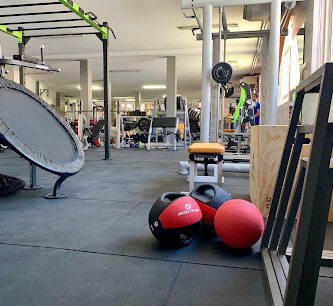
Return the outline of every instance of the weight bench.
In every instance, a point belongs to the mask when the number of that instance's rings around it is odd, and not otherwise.
[[[166,117],[162,118],[154,118],[151,121],[148,136],[147,150],[150,151],[151,147],[162,147],[166,148],[168,147],[172,147],[175,152],[177,148],[177,141],[176,136],[178,128],[178,125],[179,119],[175,117]],[[158,143],[158,138],[159,134],[163,136],[163,143]],[[173,144],[167,139],[169,135],[173,135]],[[151,143],[151,136],[155,136],[155,143]],[[161,133],[158,132],[158,129],[163,129],[163,132]],[[156,132],[153,131],[155,130]]]
[[[189,193],[194,189],[194,182],[211,183],[215,183],[222,188],[222,183],[223,179],[222,175],[223,155],[225,152],[225,148],[221,145],[217,143],[195,143],[188,148],[190,164],[189,187]],[[204,176],[198,176],[197,171],[197,164],[204,164],[205,170]],[[214,176],[208,176],[208,167],[209,163],[214,165]]]

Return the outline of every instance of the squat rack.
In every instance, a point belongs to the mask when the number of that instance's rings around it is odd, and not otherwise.
[[[103,68],[104,98],[105,140],[110,139],[110,131],[111,121],[109,116],[111,99],[110,94],[110,66],[109,55],[110,49],[109,44],[110,32],[116,40],[114,32],[107,22],[99,23],[96,15],[92,12],[83,10],[78,4],[71,0],[58,0],[56,1],[26,3],[16,4],[0,5],[0,10],[14,10],[19,9],[19,12],[12,13],[12,11],[0,15],[1,20],[0,27],[0,31],[16,38],[18,42],[19,53],[22,58],[25,52],[25,47],[31,38],[54,37],[79,36],[86,35],[95,35],[101,40],[103,47]],[[110,160],[111,158],[109,141],[105,141],[105,160]],[[20,81],[22,85],[25,85],[24,69],[22,65],[20,68]],[[42,16],[49,17],[42,20],[29,20],[29,16]],[[70,16],[70,18],[60,17],[65,14]],[[36,12],[36,8],[44,9]],[[45,8],[51,9],[45,12]],[[17,19],[22,16],[22,20]],[[61,9],[57,8],[61,5]]]

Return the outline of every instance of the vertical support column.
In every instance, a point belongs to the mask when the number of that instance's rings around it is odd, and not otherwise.
[[[263,125],[268,125],[268,71],[268,54],[269,40],[268,36],[263,36],[263,42],[261,52],[261,74],[260,85],[259,96],[260,94],[259,100],[261,105],[260,106],[260,124]]]
[[[167,101],[166,116],[169,117],[176,117],[177,107],[177,66],[176,57],[174,56],[168,56],[167,59]]]
[[[268,123],[270,125],[276,125],[277,121],[277,113],[278,91],[279,60],[280,38],[281,5],[281,0],[272,0],[271,4],[270,23],[270,28],[269,51],[269,59],[268,74],[269,72],[268,85]]]
[[[213,142],[217,142],[218,140],[219,117],[219,101],[220,93],[219,91],[220,87],[218,83],[216,83],[212,78],[211,80],[211,89],[212,93],[211,98],[211,116],[210,137],[210,141]],[[214,66],[218,63],[220,62],[220,41],[222,40],[217,37],[213,39],[213,57],[212,66]]]
[[[63,117],[65,114],[65,106],[64,95],[60,92],[56,92],[56,109],[60,115],[61,114]]]
[[[140,91],[138,92],[137,93],[135,97],[135,110],[140,110],[141,97],[141,93]]]
[[[110,31],[107,22],[104,22],[103,25],[107,30],[107,37],[102,37],[103,49],[103,71],[104,78],[103,76],[104,82],[104,106],[105,134],[104,147],[105,145],[105,160],[111,159],[110,146],[110,130],[111,122],[110,118],[111,100],[110,76],[109,50],[109,39]]]
[[[82,108],[83,112],[88,112],[85,115],[88,121],[92,119],[93,115],[92,110],[93,112],[92,95],[92,71],[91,64],[88,60],[84,59],[86,60],[80,60],[80,88],[81,86],[80,94],[80,98],[83,102]]]
[[[9,66],[7,67],[8,71],[8,73],[9,74],[5,75],[5,78],[13,81],[17,83],[20,83],[20,80],[19,67],[15,66]]]
[[[203,7],[203,30],[202,53],[202,97],[201,120],[201,126],[200,141],[203,143],[209,143],[210,117],[210,106],[211,88],[210,79],[211,81],[212,61],[212,9],[213,11],[212,5],[208,4]]]
[[[19,80],[21,85],[25,87],[26,87],[26,77],[25,68],[21,66],[19,66]],[[20,56],[25,54],[25,44],[23,39],[23,43],[19,43],[18,46]]]
[[[30,176],[30,184],[29,186],[25,186],[24,189],[29,190],[35,190],[43,188],[43,186],[41,186],[37,185],[37,176],[36,165],[31,163],[30,164],[29,168]],[[26,79],[25,68],[21,67],[19,67],[19,76],[20,84],[25,87],[26,87]],[[19,53],[21,56],[25,54],[25,47],[29,40],[29,38],[27,38],[23,37],[22,41],[23,42],[18,44]],[[20,27],[19,30],[23,30]]]

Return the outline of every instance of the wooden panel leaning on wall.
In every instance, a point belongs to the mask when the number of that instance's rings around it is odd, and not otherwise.
[[[288,126],[256,126],[251,128],[251,147],[250,170],[249,191],[252,203],[258,207],[265,218],[268,214],[273,194],[282,153],[285,143],[286,135],[288,130]],[[301,154],[301,158],[309,157],[310,145],[304,145]],[[330,212],[328,221],[333,222],[333,195],[332,197]],[[294,176],[298,176],[299,167]],[[293,186],[292,193],[294,190]]]

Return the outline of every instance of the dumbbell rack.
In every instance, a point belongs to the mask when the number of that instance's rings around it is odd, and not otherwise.
[[[270,209],[261,245],[261,252],[272,300],[274,305],[313,305],[315,300],[319,271],[321,264],[333,265],[332,259],[322,257],[322,255],[328,255],[332,258],[330,252],[323,250],[333,185],[333,164],[331,159],[333,139],[333,124],[328,122],[332,99],[333,63],[327,63],[296,88],[297,95],[287,137]],[[318,105],[316,118],[313,126],[306,125],[298,126],[300,116],[305,95],[311,93],[319,93]],[[299,173],[294,192],[291,198],[291,192],[303,144],[307,143],[306,134],[312,134],[310,158],[301,160]],[[298,211],[297,230],[295,242],[292,250],[287,248]],[[291,202],[286,221],[285,218],[290,197]],[[292,257],[288,263],[288,255]]]

